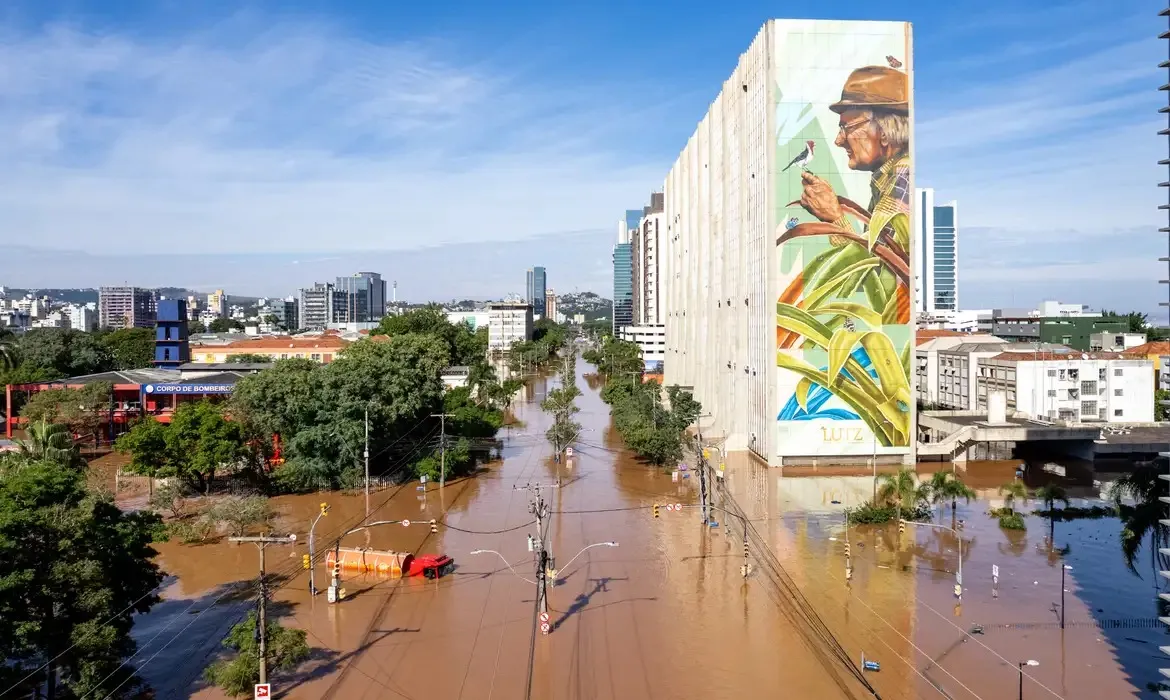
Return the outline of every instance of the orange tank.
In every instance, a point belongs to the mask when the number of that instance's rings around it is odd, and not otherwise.
[[[373,573],[394,577],[401,577],[404,569],[408,571],[412,554],[362,548],[339,548],[338,555],[341,568],[346,570]],[[326,555],[326,567],[332,569],[335,563],[335,552],[331,548]]]

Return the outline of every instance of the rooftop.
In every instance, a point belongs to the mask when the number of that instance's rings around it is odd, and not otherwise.
[[[346,347],[352,342],[335,335],[323,334],[316,337],[273,336],[235,340],[225,343],[218,343],[208,346],[216,349],[235,350],[275,350],[288,348],[301,349],[341,349]],[[200,347],[193,343],[192,347]]]
[[[1170,355],[1170,341],[1153,341],[1127,349],[1126,352],[1130,353],[1146,355]]]
[[[1055,351],[1040,352],[1014,351],[1001,353],[990,359],[1010,361],[1047,361],[1051,360],[1060,361],[1093,360],[1140,359],[1132,357],[1132,353],[1104,352],[1078,352],[1074,350],[1067,350],[1063,352]]]

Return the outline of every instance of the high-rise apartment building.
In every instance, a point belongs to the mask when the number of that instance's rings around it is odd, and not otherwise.
[[[942,311],[959,311],[958,284],[958,224],[957,201],[936,205],[933,188],[916,188],[915,193],[915,210],[917,222],[914,246],[917,252],[916,269],[915,302],[916,311],[927,314]]]
[[[322,330],[328,327],[332,314],[334,290],[333,285],[328,283],[315,283],[314,285],[300,290],[298,302],[298,321],[297,325],[299,330]]]
[[[210,314],[220,318],[227,317],[229,309],[228,296],[221,288],[214,291],[216,292],[207,295],[207,310]]]
[[[914,357],[914,204],[912,155],[911,26],[905,22],[770,20],[760,29],[666,176],[659,274],[666,335],[664,384],[690,386],[707,414],[702,433],[723,438],[728,450],[750,450],[771,465],[913,463],[916,430],[910,357]]]
[[[514,343],[531,340],[533,336],[533,310],[531,304],[524,302],[494,302],[488,304],[489,324],[489,351],[501,352],[510,350]]]
[[[151,328],[155,326],[157,310],[157,299],[154,290],[134,287],[100,287],[99,292],[99,325],[104,328]]]
[[[633,255],[629,224],[632,219],[636,230],[641,210],[631,210],[626,212],[626,218],[618,223],[618,240],[613,250],[613,310],[612,331],[615,337],[619,336],[620,329],[633,324]]]
[[[529,269],[526,274],[526,300],[533,308],[533,313],[542,317],[546,315],[547,276],[545,268],[537,266]]]
[[[651,194],[651,202],[643,210],[637,228],[630,232],[632,257],[633,307],[633,324],[638,325],[656,325],[661,324],[659,263],[661,242],[659,233],[663,230],[664,194],[657,192]]]
[[[545,302],[545,317],[557,322],[558,308],[557,297],[553,288],[546,289]]]

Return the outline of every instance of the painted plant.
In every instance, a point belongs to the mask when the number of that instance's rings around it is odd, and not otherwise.
[[[777,302],[777,364],[801,377],[778,417],[778,421],[861,420],[872,430],[877,441],[888,447],[908,447],[912,425],[910,301],[911,269],[910,205],[911,178],[908,76],[890,63],[853,69],[844,83],[840,99],[827,107],[837,118],[837,133],[831,143],[823,132],[808,138],[820,120],[804,119],[805,128],[786,142],[792,161],[779,175],[781,192],[800,192],[800,198],[787,204],[778,220],[777,243],[790,280]],[[868,174],[870,197],[867,207],[840,194],[847,178],[855,182],[859,174]],[[835,173],[835,155],[846,160],[849,173]],[[844,153],[821,153],[832,147]],[[806,113],[819,107],[806,104]]]

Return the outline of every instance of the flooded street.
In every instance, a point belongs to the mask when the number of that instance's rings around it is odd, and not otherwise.
[[[1144,685],[1155,680],[1163,627],[1139,621],[1154,619],[1157,578],[1127,571],[1117,545],[1117,519],[1056,524],[1057,546],[1069,546],[1065,630],[1059,628],[1060,560],[1048,552],[1046,522],[1029,517],[1028,532],[1005,534],[984,514],[986,503],[960,504],[956,520],[963,520],[964,594],[959,606],[952,593],[959,552],[952,532],[914,527],[899,539],[896,528],[851,527],[852,579],[846,581],[843,509],[870,496],[873,478],[856,474],[781,476],[735,454],[729,461],[723,490],[716,497],[718,527],[704,529],[697,506],[651,514],[653,503],[697,504],[697,485],[638,464],[625,451],[596,392],[579,377],[582,432],[571,464],[555,465],[543,435],[548,421],[536,404],[555,380],[537,379],[515,411],[522,425],[501,431],[503,457],[477,476],[418,491],[414,483],[373,493],[374,519],[412,519],[412,526],[387,525],[347,536],[341,545],[451,555],[457,571],[438,581],[343,574],[348,599],[336,606],[308,593],[308,574],[300,569],[309,523],[323,501],[333,508],[315,529],[318,548],[365,516],[362,495],[324,494],[276,499],[287,531],[298,533],[298,545],[267,548],[267,571],[284,575],[270,608],[284,625],[306,629],[314,657],[297,673],[274,678],[277,697],[357,700],[377,698],[477,699],[525,697],[534,620],[533,560],[526,538],[535,531],[525,484],[556,484],[559,470],[563,488],[542,490],[551,510],[549,541],[561,572],[550,594],[551,635],[535,635],[531,698],[781,697],[827,699],[872,697],[859,675],[883,698],[1015,698],[1021,661],[1036,660],[1040,666],[1026,667],[1024,698],[1153,698]],[[253,545],[160,545],[162,567],[175,577],[155,610],[135,623],[141,653],[134,661],[161,698],[223,698],[200,679],[203,666],[219,651],[222,636],[254,603],[254,590],[241,595],[231,584],[255,579],[260,557]],[[971,464],[971,483],[982,491],[1012,479],[1012,466]],[[744,549],[739,513],[748,519],[750,577],[741,577]],[[861,674],[861,657],[879,662],[881,671]],[[315,576],[322,592],[329,580],[322,557]],[[570,564],[582,547],[611,540],[620,546],[591,548]],[[999,585],[992,591],[992,565],[1000,567]],[[1128,626],[1093,623],[1104,620],[1131,620]],[[950,508],[934,522],[951,525]],[[447,523],[431,535],[429,519]]]

